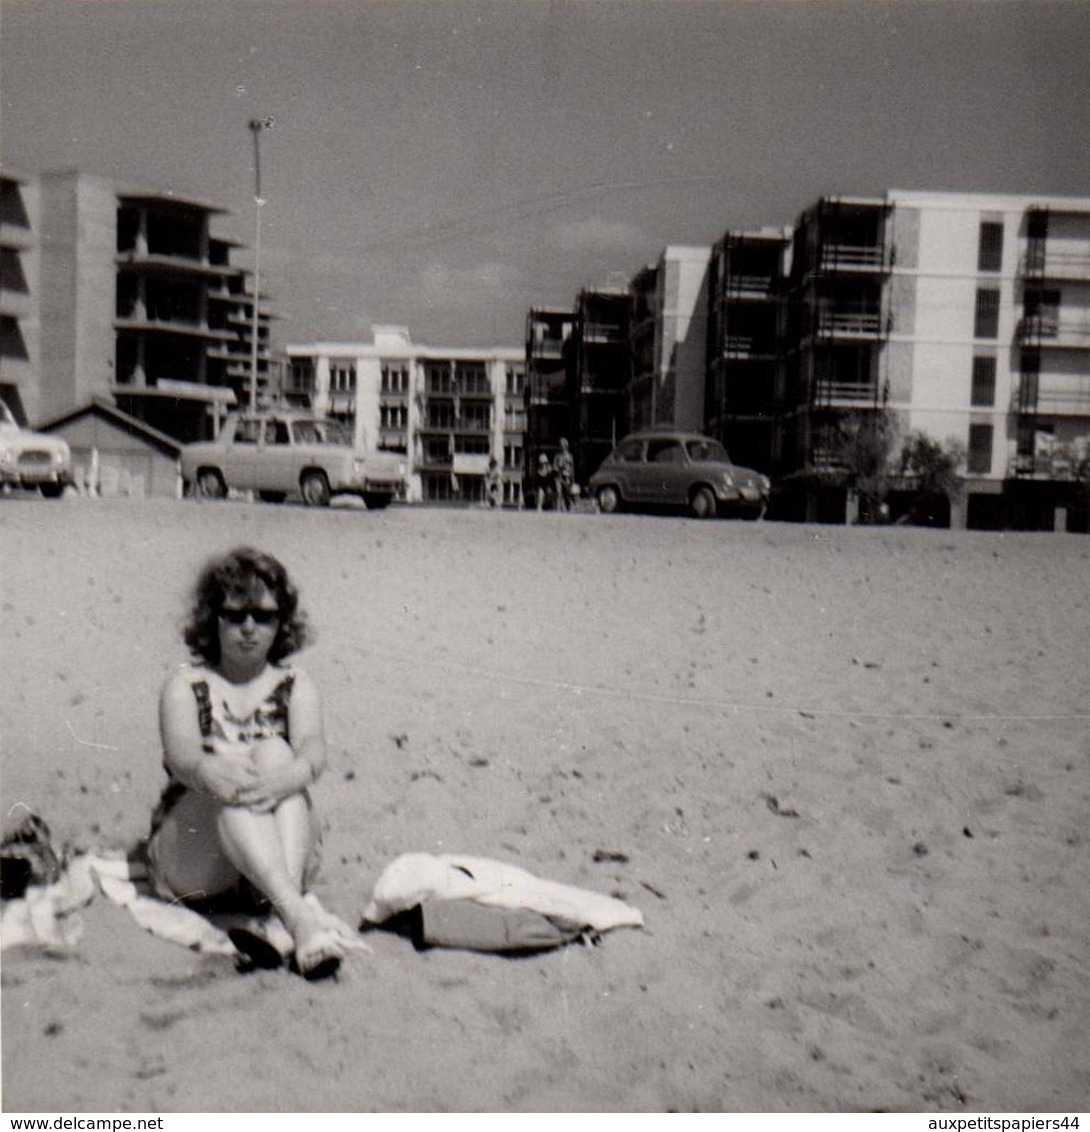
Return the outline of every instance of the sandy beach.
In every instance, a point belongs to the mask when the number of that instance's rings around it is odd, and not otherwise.
[[[3,953],[3,1107],[6,1112],[501,1111],[1076,1111],[1090,1108],[1090,837],[1090,541],[1081,536],[826,527],[659,518],[393,508],[387,512],[161,501],[6,499],[0,507],[2,806],[30,805],[71,848],[105,850],[135,843],[163,784],[155,705],[164,677],[187,657],[179,633],[195,571],[213,554],[248,543],[278,554],[299,584],[316,640],[299,658],[323,691],[331,760],[314,794],[326,824],[322,901],[355,925],[381,870],[402,851],[459,852],[509,861],[544,877],[618,896],[641,909],[647,926],[521,960],[445,949],[417,954],[405,940],[376,932],[335,981],[311,984],[284,971],[239,975],[229,958],[200,955],[146,933],[102,897],[83,908],[84,938],[66,959],[17,948]]]

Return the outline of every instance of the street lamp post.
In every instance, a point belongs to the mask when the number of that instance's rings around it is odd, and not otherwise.
[[[257,406],[259,325],[260,268],[261,230],[261,210],[265,202],[261,190],[261,178],[259,138],[262,131],[273,128],[274,120],[270,117],[260,119],[256,118],[249,120],[249,128],[253,134],[255,186],[255,257],[253,283],[252,329],[250,387],[250,410],[255,410]]]

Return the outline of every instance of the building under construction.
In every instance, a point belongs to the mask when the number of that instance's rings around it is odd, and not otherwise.
[[[248,273],[230,262],[236,243],[213,234],[212,223],[224,210],[203,201],[123,185],[72,170],[21,178],[6,174],[0,180],[0,330],[0,391],[17,416],[33,425],[46,425],[102,399],[159,432],[183,442],[212,436],[226,407],[249,398],[255,387],[258,401],[265,399],[278,374],[269,361],[269,311],[259,305],[254,353],[254,297],[247,287]]]

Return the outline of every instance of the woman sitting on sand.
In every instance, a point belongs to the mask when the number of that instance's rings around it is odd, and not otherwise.
[[[307,889],[317,870],[320,846],[319,831],[308,789],[324,770],[326,755],[319,695],[307,673],[284,661],[305,643],[306,631],[295,588],[281,563],[270,555],[242,547],[208,564],[200,575],[184,640],[198,663],[180,667],[163,685],[159,710],[164,762],[170,781],[153,816],[147,855],[152,881],[160,897],[199,906],[215,899],[217,906],[240,910],[274,909],[260,930],[234,929],[230,934],[234,943],[260,966],[277,966],[293,950],[296,969],[311,979],[335,973],[345,952],[327,916]]]

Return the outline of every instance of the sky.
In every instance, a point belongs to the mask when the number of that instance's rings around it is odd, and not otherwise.
[[[245,243],[234,260],[252,269],[256,224],[252,118],[273,119],[261,136],[261,284],[280,317],[273,334],[278,344],[370,341],[374,323],[405,325],[416,343],[440,346],[521,345],[530,306],[572,306],[579,291],[633,275],[671,244],[711,244],[730,229],[788,225],[821,194],[869,196],[894,188],[1090,196],[1090,3],[1085,0],[305,0],[0,0],[0,163],[17,176],[67,167],[221,205],[214,231]]]

